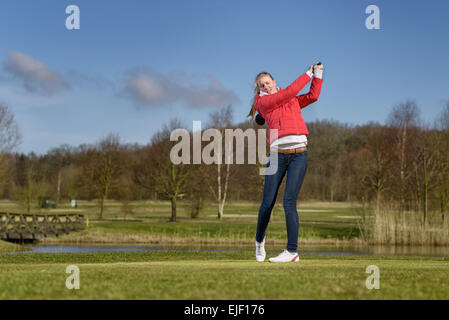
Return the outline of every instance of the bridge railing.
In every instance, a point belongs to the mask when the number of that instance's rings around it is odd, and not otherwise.
[[[14,213],[0,212],[0,239],[38,239],[42,237],[57,236],[85,229],[86,227],[84,215],[78,214],[26,214]]]

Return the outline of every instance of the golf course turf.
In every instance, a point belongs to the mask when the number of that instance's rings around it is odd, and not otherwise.
[[[253,253],[248,251],[209,252],[190,251],[188,252],[136,252],[40,254],[36,253],[18,254],[5,254],[0,257],[0,299],[227,299],[282,299],[447,299],[449,295],[449,288],[446,284],[449,276],[449,258],[375,256],[302,255],[299,263],[277,264],[266,262],[258,263],[254,260]],[[80,290],[69,290],[66,286],[67,273],[66,268],[70,265],[76,265],[79,269]],[[379,289],[368,289],[366,283],[370,273],[366,272],[367,267],[372,265],[379,267]]]
[[[0,241],[0,299],[136,299],[173,300],[192,299],[231,300],[356,299],[448,299],[449,257],[401,256],[365,254],[303,254],[303,244],[313,243],[330,245],[341,244],[354,244],[361,241],[357,223],[357,211],[348,204],[323,204],[309,203],[300,209],[299,263],[275,264],[267,262],[256,263],[253,246],[258,204],[244,203],[229,204],[223,220],[215,219],[213,206],[207,206],[198,219],[189,219],[187,207],[180,203],[178,222],[167,222],[169,204],[165,202],[148,203],[136,201],[133,214],[128,220],[121,217],[120,204],[112,201],[106,206],[106,220],[94,220],[98,206],[89,202],[81,202],[78,211],[91,219],[86,230],[57,238],[44,238],[43,243],[76,245],[97,243],[162,245],[177,244],[191,246],[190,250],[141,251],[78,253],[11,253],[22,247],[17,245]],[[282,208],[275,208],[267,234],[267,257],[275,256],[286,242],[285,225]],[[79,270],[80,289],[67,289],[66,282],[71,275],[68,266],[76,266]],[[216,250],[204,251],[195,249],[198,244],[225,245],[231,250]],[[378,271],[379,288],[369,289],[372,276],[369,266],[374,266]]]

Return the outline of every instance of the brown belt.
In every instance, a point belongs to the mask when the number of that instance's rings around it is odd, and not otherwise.
[[[300,153],[308,150],[306,149],[308,148],[304,147],[302,148],[288,149],[282,150],[284,149],[278,149],[272,148],[271,151],[286,154],[291,154]]]

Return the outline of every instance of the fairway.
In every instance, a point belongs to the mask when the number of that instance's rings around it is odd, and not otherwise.
[[[449,258],[439,258],[362,256],[335,256],[303,255],[299,263],[284,264],[256,263],[251,252],[194,252],[143,252],[80,254],[24,254],[2,255],[0,262],[0,299],[227,299],[252,299],[256,300],[275,299],[449,299],[449,289],[445,284],[449,275]],[[79,268],[80,290],[70,290],[66,288],[66,267],[73,264]],[[380,273],[380,288],[369,290],[366,286],[366,279],[371,275],[366,273],[366,268],[371,265],[378,266]]]
[[[189,215],[189,203],[185,201],[178,201],[177,222],[169,222],[170,213],[170,201],[136,201],[130,203],[131,212],[125,215],[122,211],[122,205],[119,201],[109,200],[105,203],[105,220],[96,220],[99,210],[99,204],[95,201],[79,201],[77,209],[72,209],[69,202],[62,202],[57,209],[40,209],[38,213],[60,214],[75,213],[82,214],[90,220],[86,230],[59,237],[41,238],[43,243],[182,243],[239,244],[244,243],[252,245],[255,237],[258,210],[260,204],[246,201],[230,202],[226,204],[223,219],[217,219],[216,206],[213,202],[206,203],[200,215],[193,220]],[[357,243],[360,235],[358,224],[358,204],[352,203],[304,202],[299,201],[298,208],[300,222],[299,237],[300,243],[334,243],[338,242]],[[284,211],[281,202],[274,207],[271,218],[271,222],[267,231],[268,242],[280,244],[284,244],[286,240]],[[0,206],[2,210],[10,212],[22,212],[18,205],[10,201],[2,200]]]
[[[380,255],[372,253],[360,254],[318,254],[308,251],[306,244],[327,245],[329,250],[339,252],[338,245],[356,245],[361,243],[357,220],[358,216],[357,205],[344,203],[299,202],[300,227],[299,243],[300,251],[300,262],[284,264],[256,263],[254,255],[254,238],[258,207],[258,203],[242,202],[229,203],[221,220],[216,219],[214,204],[207,204],[199,217],[194,219],[189,217],[186,202],[180,201],[177,222],[168,222],[169,203],[165,201],[138,201],[133,203],[133,214],[123,217],[119,202],[109,200],[105,208],[105,217],[103,221],[95,219],[99,205],[94,202],[80,201],[77,211],[89,217],[89,226],[86,230],[59,237],[43,238],[42,243],[59,245],[104,244],[156,245],[176,248],[162,251],[138,251],[75,253],[30,253],[0,254],[0,299],[125,299],[176,300],[184,299],[229,300],[372,299],[449,299],[449,288],[444,285],[449,277],[449,258],[432,257]],[[286,243],[285,220],[282,207],[276,205],[267,234],[267,250],[268,258],[277,255]],[[66,273],[66,268],[71,265],[77,266],[79,270],[80,289],[69,290],[66,286],[66,280],[72,274]],[[371,274],[366,272],[368,266],[376,266],[379,271],[379,289],[368,289],[366,283]],[[0,252],[9,252],[24,248],[13,244],[0,241]],[[18,206],[3,200],[0,204],[6,210],[18,210]],[[61,214],[71,210],[67,204],[59,207]],[[212,250],[202,251],[201,245],[209,245]],[[377,249],[366,244],[364,248]],[[220,246],[225,246],[227,250],[220,250]]]

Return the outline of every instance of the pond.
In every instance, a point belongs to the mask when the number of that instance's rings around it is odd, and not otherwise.
[[[28,251],[18,251],[12,253],[75,253],[98,252],[131,252],[154,251],[198,251],[209,252],[232,251],[253,251],[256,249],[252,246],[244,245],[239,246],[209,245],[161,245],[99,244],[31,244],[24,247],[32,249]],[[330,245],[320,246],[304,245],[299,248],[299,253],[303,255],[311,254],[332,255],[390,255],[413,256],[449,257],[449,247],[437,247],[419,246],[405,247],[383,246],[328,246]],[[268,252],[282,251],[284,247],[279,245],[271,245],[266,247]]]

